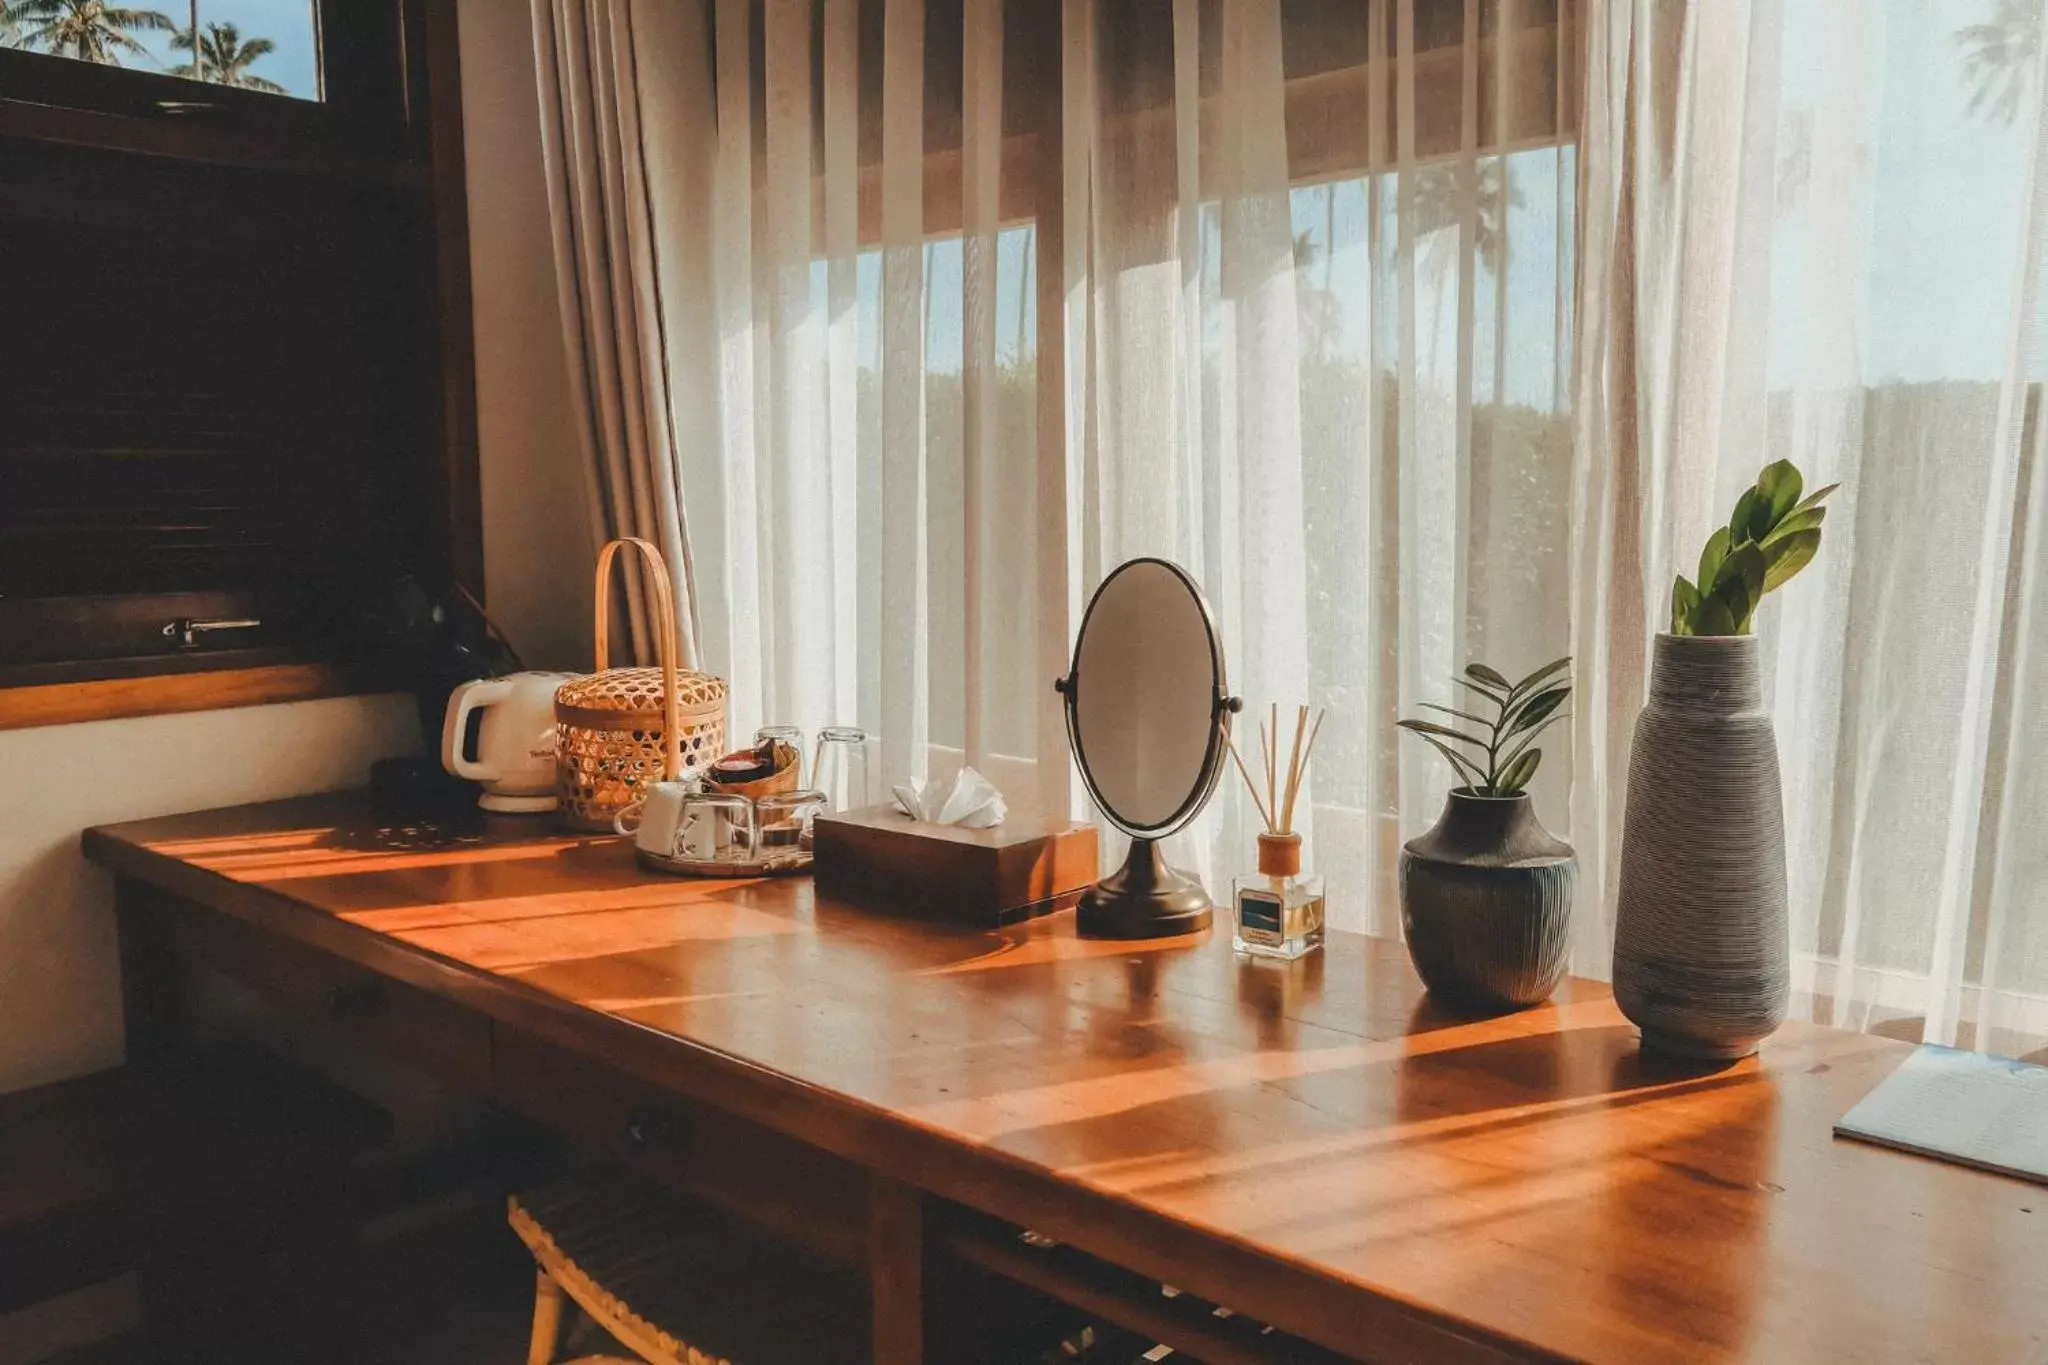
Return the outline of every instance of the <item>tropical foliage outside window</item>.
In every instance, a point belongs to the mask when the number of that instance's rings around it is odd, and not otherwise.
[[[169,11],[97,0],[0,0],[0,47],[38,52],[99,65],[123,67],[307,100],[321,99],[318,0],[172,0]]]

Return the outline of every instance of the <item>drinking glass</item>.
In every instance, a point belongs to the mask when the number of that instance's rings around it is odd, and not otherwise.
[[[820,729],[813,755],[810,786],[823,795],[828,810],[842,812],[865,806],[873,800],[870,783],[870,737],[858,727],[835,726]]]
[[[815,790],[799,790],[760,797],[755,802],[760,857],[769,859],[779,853],[810,849],[812,845],[812,826],[815,816],[827,806],[823,794]]]
[[[683,797],[670,852],[673,857],[698,861],[746,861],[757,856],[757,818],[754,803],[744,796],[706,791],[698,788]]]

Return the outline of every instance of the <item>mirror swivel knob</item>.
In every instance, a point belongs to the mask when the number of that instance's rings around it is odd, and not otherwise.
[[[1053,683],[1053,690],[1059,694],[1064,695],[1069,691],[1070,679],[1066,676],[1056,677]]]
[[[1224,710],[1234,715],[1242,712],[1244,704],[1242,698],[1232,696],[1223,699],[1222,706]]]

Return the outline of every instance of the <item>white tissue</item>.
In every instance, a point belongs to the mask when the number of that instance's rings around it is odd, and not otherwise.
[[[1006,803],[998,790],[972,767],[962,767],[949,787],[941,788],[939,784],[913,778],[891,788],[898,808],[911,818],[931,823],[977,829],[998,826],[1007,815]]]

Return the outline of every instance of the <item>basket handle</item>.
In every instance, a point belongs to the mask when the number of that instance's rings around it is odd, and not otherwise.
[[[595,671],[603,672],[609,665],[609,583],[611,567],[621,547],[635,546],[652,571],[659,658],[663,685],[664,781],[675,781],[680,775],[679,677],[677,623],[669,574],[664,558],[653,544],[636,536],[610,540],[600,552],[595,569]]]

